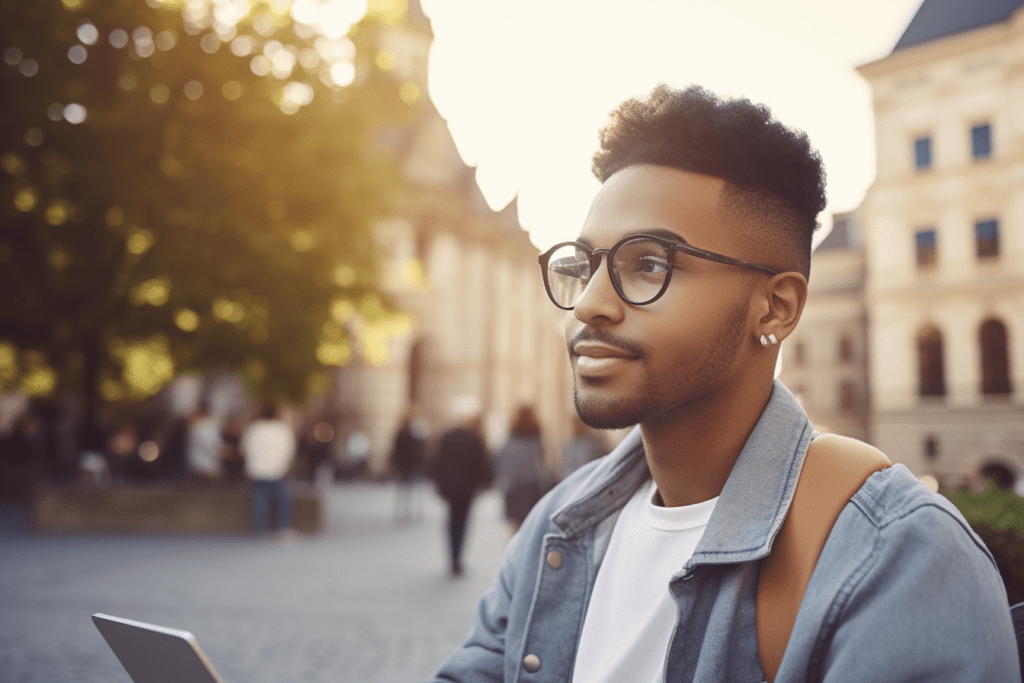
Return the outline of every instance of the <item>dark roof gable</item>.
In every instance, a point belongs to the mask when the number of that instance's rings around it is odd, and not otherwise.
[[[892,51],[948,36],[969,31],[987,25],[1007,20],[1017,9],[1024,5],[1024,0],[923,0],[917,11]]]

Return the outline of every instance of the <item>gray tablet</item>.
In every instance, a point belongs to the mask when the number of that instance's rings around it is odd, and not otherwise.
[[[98,613],[91,616],[100,632],[134,683],[180,683],[185,680],[191,683],[223,683],[192,633]]]

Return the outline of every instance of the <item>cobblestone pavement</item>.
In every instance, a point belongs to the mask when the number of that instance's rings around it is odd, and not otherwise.
[[[78,535],[39,534],[8,524],[0,532],[0,683],[131,683],[91,621],[90,614],[100,612],[192,631],[226,683],[406,682],[426,679],[467,634],[478,597],[491,583],[510,533],[502,520],[499,493],[489,492],[478,498],[472,512],[465,556],[467,574],[457,581],[447,577],[443,504],[427,489],[420,491],[424,515],[417,521],[400,524],[393,521],[394,492],[390,485],[350,484],[333,488],[326,496],[326,530],[289,544],[258,538],[100,534]]]

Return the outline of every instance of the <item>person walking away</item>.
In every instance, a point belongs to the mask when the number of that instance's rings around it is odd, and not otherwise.
[[[253,527],[257,534],[271,529],[270,518],[271,507],[275,512],[273,529],[282,537],[286,537],[292,533],[292,499],[287,480],[287,475],[296,454],[296,438],[292,427],[279,417],[276,405],[268,402],[262,406],[259,418],[248,425],[242,432],[240,445],[245,461],[246,474],[252,482],[252,505]]]
[[[498,486],[504,494],[506,518],[513,527],[513,533],[517,531],[529,512],[544,494],[548,480],[539,422],[534,411],[530,406],[524,405],[518,409],[513,421],[509,438],[496,457],[497,479]]]
[[[188,474],[189,478],[195,481],[209,482],[218,480],[221,475],[221,453],[222,443],[218,421],[210,412],[209,408],[204,403],[193,415],[188,427],[187,440],[187,454]]]
[[[241,450],[241,436],[245,426],[245,422],[238,414],[231,414],[227,419],[221,431],[220,436],[222,444],[220,455],[222,477],[224,481],[234,484],[242,482],[245,475],[245,462]]]
[[[574,420],[574,435],[563,451],[562,476],[563,480],[584,465],[599,457],[603,454],[602,446],[597,436],[575,415]]]
[[[416,485],[425,462],[425,437],[417,427],[414,411],[409,410],[403,418],[399,429],[395,437],[390,459],[392,467],[398,478],[396,491],[395,512],[396,521],[408,521],[414,517]]]
[[[447,529],[450,555],[450,569],[453,579],[463,575],[462,552],[469,513],[476,490],[490,484],[491,468],[485,444],[480,434],[481,420],[476,416],[467,419],[459,426],[445,433],[441,438],[435,463],[431,474],[438,492],[448,505],[449,513]]]

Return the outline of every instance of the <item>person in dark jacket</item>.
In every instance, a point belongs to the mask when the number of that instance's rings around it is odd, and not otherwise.
[[[451,575],[456,578],[464,574],[461,559],[463,544],[470,510],[476,490],[488,486],[491,480],[492,472],[486,446],[481,435],[481,421],[478,415],[466,420],[463,424],[447,432],[442,436],[431,474],[439,495],[444,498],[449,508],[448,533]]]
[[[395,508],[395,516],[397,521],[406,521],[418,516],[413,509],[418,507],[415,502],[417,482],[421,476],[425,461],[426,447],[422,429],[418,428],[414,411],[410,410],[405,415],[395,437],[390,460],[391,466],[397,477],[397,486]]]
[[[543,495],[551,478],[547,471],[539,421],[531,406],[523,405],[517,411],[508,440],[496,456],[497,486],[504,493],[506,518],[513,528],[513,532],[517,531],[529,512]]]

